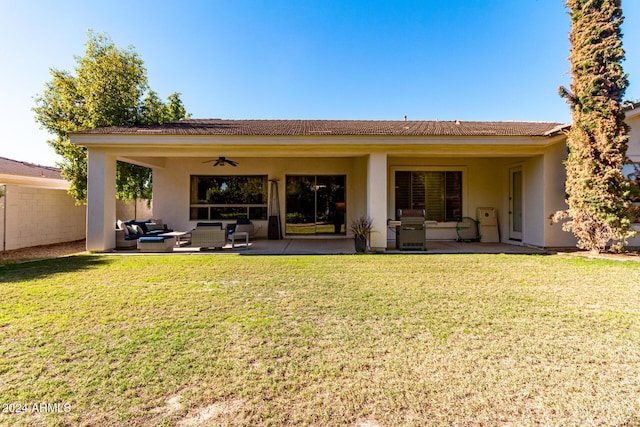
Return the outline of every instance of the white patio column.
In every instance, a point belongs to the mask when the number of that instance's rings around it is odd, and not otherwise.
[[[386,251],[387,243],[387,153],[370,153],[368,160],[367,185],[367,214],[373,221],[373,231],[370,237],[370,246],[371,250],[381,252]]]
[[[88,251],[103,251],[115,248],[116,194],[116,157],[102,151],[88,148],[88,168],[87,175],[88,179],[87,192],[87,235],[86,246]]]

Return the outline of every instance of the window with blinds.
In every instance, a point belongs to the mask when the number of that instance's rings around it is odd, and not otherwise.
[[[426,220],[443,221],[457,221],[461,219],[462,213],[462,172],[458,171],[395,171],[395,210],[402,209],[425,209]]]

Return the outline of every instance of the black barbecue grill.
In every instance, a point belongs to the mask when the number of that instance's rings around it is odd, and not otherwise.
[[[396,240],[397,248],[401,250],[426,250],[425,216],[425,211],[421,209],[398,209],[397,216],[400,224],[396,229]]]

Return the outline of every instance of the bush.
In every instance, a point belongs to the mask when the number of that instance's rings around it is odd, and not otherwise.
[[[288,213],[286,216],[286,222],[288,223],[292,223],[296,224],[305,222],[305,217],[302,213],[296,212],[291,212],[293,213]]]

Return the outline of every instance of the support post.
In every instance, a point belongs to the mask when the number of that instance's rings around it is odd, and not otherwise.
[[[105,251],[115,248],[116,194],[116,156],[110,155],[104,151],[88,148],[87,171],[87,235],[86,246],[88,251]]]
[[[378,252],[382,252],[386,251],[387,243],[387,153],[370,153],[368,159],[367,182],[367,214],[373,221],[373,231],[370,237],[370,247],[372,251]]]

